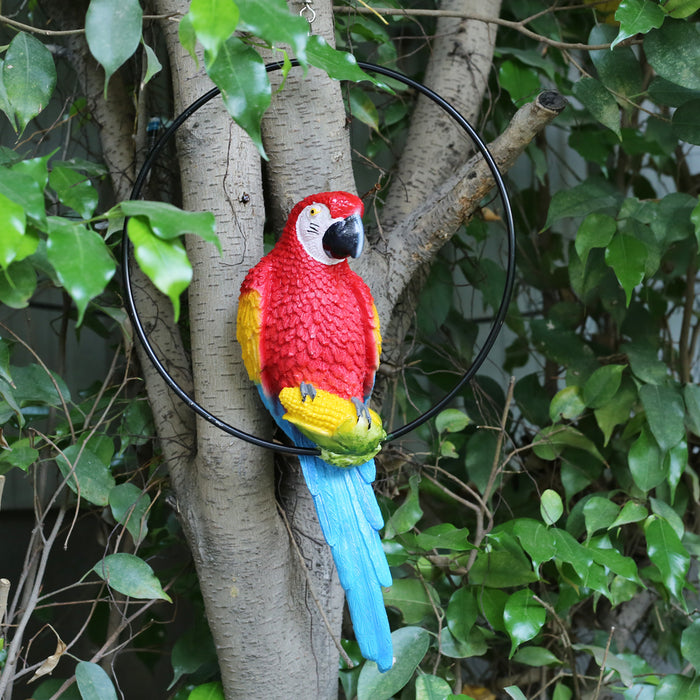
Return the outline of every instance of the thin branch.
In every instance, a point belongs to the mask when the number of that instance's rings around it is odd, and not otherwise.
[[[70,412],[67,405],[60,388],[55,378],[49,369],[33,348],[19,336],[3,323],[0,323],[0,327],[8,333],[30,353],[45,372],[49,378],[55,389],[61,402],[64,414],[68,424],[72,439],[76,440],[75,430],[71,419]]]
[[[52,30],[35,27],[10,18],[4,15],[0,15],[0,24],[4,24],[22,31],[41,35],[47,37],[55,37],[85,34],[85,28],[81,28],[64,30]],[[141,18],[145,21],[148,20],[173,19],[181,13],[174,12],[163,15],[145,15]]]
[[[45,541],[39,564],[36,571],[30,596],[16,628],[8,650],[7,658],[0,681],[0,698],[3,697],[10,681],[15,677],[14,671],[20,655],[25,631],[39,598],[46,568],[48,561],[49,555],[58,535],[66,512],[65,508],[61,507],[58,512],[52,529]]]
[[[584,50],[589,51],[610,49],[611,43],[599,44],[589,44],[564,42],[552,39],[528,29],[526,25],[532,18],[528,18],[518,21],[507,20],[502,18],[488,17],[464,11],[452,10],[444,10],[393,8],[373,8],[338,6],[333,8],[335,14],[371,14],[387,16],[422,17],[438,17],[456,18],[481,22],[511,28],[534,40],[559,49]]]

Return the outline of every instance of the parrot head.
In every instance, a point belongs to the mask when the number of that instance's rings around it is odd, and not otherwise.
[[[334,265],[350,257],[356,258],[361,254],[364,243],[364,230],[361,219],[364,211],[364,205],[358,197],[346,192],[338,191],[315,194],[307,197],[295,205],[290,214],[284,232],[284,236],[294,236],[308,255],[315,260],[327,265]]]

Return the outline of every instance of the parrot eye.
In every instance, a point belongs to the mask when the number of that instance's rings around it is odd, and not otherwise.
[[[315,216],[319,214],[321,210],[320,208],[316,206],[312,206],[309,210],[310,217],[311,216]]]

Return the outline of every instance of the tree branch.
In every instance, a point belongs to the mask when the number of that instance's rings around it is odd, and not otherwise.
[[[612,44],[589,44],[564,42],[552,39],[544,35],[538,34],[525,26],[534,18],[529,17],[519,21],[508,20],[498,17],[493,17],[481,14],[456,10],[442,10],[375,7],[370,8],[358,7],[337,6],[332,9],[337,14],[373,14],[381,16],[456,18],[507,27],[515,30],[532,39],[555,48],[588,51],[609,49]]]
[[[479,154],[472,158],[453,176],[436,189],[423,204],[398,223],[388,235],[385,251],[371,250],[358,267],[372,278],[372,286],[381,319],[386,320],[418,267],[431,260],[438,250],[447,242],[462,223],[470,218],[479,207],[481,201],[494,185],[494,180],[486,163]],[[535,101],[524,106],[517,112],[504,132],[489,145],[489,149],[501,172],[507,172],[538,132],[545,128],[566,106],[566,100],[556,92],[542,92]]]

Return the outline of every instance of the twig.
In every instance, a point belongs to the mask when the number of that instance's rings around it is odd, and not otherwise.
[[[603,679],[604,675],[605,666],[611,643],[615,629],[615,627],[611,626],[604,653],[601,663],[600,667],[600,671],[596,688],[593,700],[597,700],[599,697]]]
[[[451,10],[412,9],[403,8],[399,9],[385,7],[373,8],[337,6],[332,9],[337,14],[371,14],[389,16],[420,17],[438,17],[456,18],[470,20],[507,27],[515,30],[530,38],[553,47],[561,49],[584,50],[590,51],[610,49],[611,43],[599,44],[587,44],[558,41],[537,33],[524,26],[531,21],[531,17],[518,21],[507,20],[502,18],[484,16],[465,11]]]
[[[285,524],[289,538],[298,557],[308,585],[310,594],[318,610],[323,622],[341,657],[349,668],[354,668],[354,664],[345,651],[337,638],[318,598],[315,593],[314,586],[303,556],[295,539],[289,522],[285,512],[278,502],[277,508]]]
[[[8,649],[7,658],[0,681],[0,698],[3,697],[10,681],[14,679],[14,672],[19,656],[23,641],[25,631],[38,600],[42,585],[49,555],[58,535],[66,512],[65,508],[61,507],[58,512],[52,529],[44,544],[42,554],[34,576],[34,580],[31,592]]]
[[[421,474],[437,487],[444,493],[454,500],[477,513],[481,512],[481,508],[475,504],[459,496],[445,486],[435,478],[426,473]]]
[[[48,37],[53,37],[85,34],[85,28],[81,28],[64,30],[52,30],[35,27],[15,20],[0,14],[0,24],[4,24],[13,27],[22,31],[33,33]],[[145,15],[141,18],[145,21],[148,20],[171,19],[179,15],[181,13],[174,12],[169,14],[159,15]]]
[[[7,607],[7,603],[8,601],[11,584],[9,580],[4,578],[0,578],[0,626],[1,626]]]

